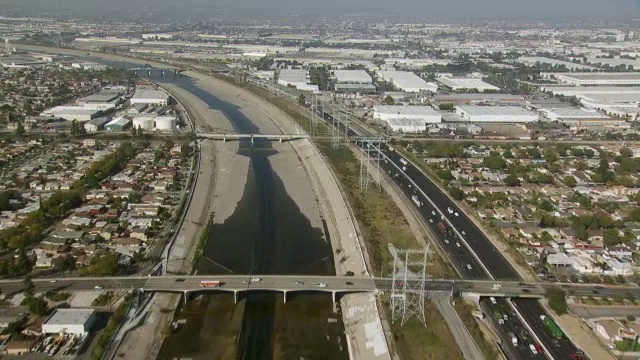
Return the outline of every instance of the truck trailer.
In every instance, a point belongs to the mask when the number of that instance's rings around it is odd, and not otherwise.
[[[555,338],[562,338],[564,334],[563,333],[562,331],[553,320],[549,317],[545,315],[540,315],[540,319],[542,320],[544,324]]]

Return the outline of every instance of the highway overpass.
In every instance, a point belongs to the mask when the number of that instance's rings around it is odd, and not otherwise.
[[[285,141],[289,141],[309,138],[308,134],[276,134],[272,135],[266,134],[248,134],[226,133],[208,133],[198,132],[195,136],[200,139],[216,140],[225,142],[235,140],[235,141],[244,140],[250,140],[252,145],[257,140],[265,140],[278,141],[281,143]]]
[[[212,276],[187,275],[183,276],[168,275],[149,277],[136,276],[124,277],[94,277],[33,279],[37,292],[56,291],[72,291],[130,289],[140,289],[150,292],[174,292],[178,293],[213,292],[275,291],[284,293],[295,292],[322,292],[335,294],[361,292],[390,291],[392,286],[392,278],[380,278],[337,276],[269,275],[228,275]],[[622,286],[607,286],[588,284],[529,283],[512,281],[432,279],[426,282],[425,287],[427,291],[448,291],[460,294],[466,293],[481,296],[520,298],[543,297],[547,288],[562,288],[568,295],[583,296],[606,297],[614,298],[619,297],[640,299],[640,287]],[[22,291],[24,285],[22,279],[0,280],[0,288],[5,295]],[[221,287],[200,287],[200,281],[217,281],[224,283]],[[250,281],[258,277],[261,281]],[[410,280],[410,284],[419,280]],[[322,283],[327,287],[318,287]]]

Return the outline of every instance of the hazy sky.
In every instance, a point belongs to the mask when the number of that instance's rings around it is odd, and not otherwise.
[[[640,17],[640,0],[0,0],[0,16],[17,10],[30,16],[46,15],[53,12],[65,14],[99,16],[155,13],[164,15],[173,14],[178,18],[193,16],[238,15],[279,14],[328,15],[340,15],[358,13],[404,15],[428,19],[441,18],[529,18],[540,19],[612,16]]]

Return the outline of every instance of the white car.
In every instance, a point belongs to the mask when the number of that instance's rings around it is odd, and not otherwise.
[[[253,277],[255,278],[251,278],[251,282],[260,282],[262,279],[258,277]]]
[[[456,242],[456,245],[459,249],[461,246],[459,242]]]
[[[324,283],[319,283],[318,282],[317,287],[321,288],[325,288],[328,286]]]
[[[99,290],[104,288],[101,286],[96,285],[94,288],[94,289]]]
[[[436,212],[434,211],[431,212],[433,216],[436,216]]]
[[[444,239],[445,243],[448,244],[451,242],[447,239]]]
[[[469,264],[466,265],[466,266],[468,270],[471,270],[472,268],[473,267]]]
[[[58,281],[56,280],[51,280],[48,282],[52,283],[56,283]]]
[[[456,212],[453,214],[457,217],[460,215],[458,214],[460,213]]]
[[[447,210],[449,214],[452,214],[454,211],[453,212],[452,208],[448,207]]]
[[[430,218],[429,220],[432,224],[434,222],[433,219]]]
[[[467,236],[466,235],[465,231],[461,231],[461,233],[463,236]]]

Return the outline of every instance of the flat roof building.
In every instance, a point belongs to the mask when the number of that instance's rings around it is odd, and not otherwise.
[[[450,103],[458,104],[463,103],[484,102],[507,103],[523,103],[525,99],[523,96],[508,94],[487,94],[465,93],[458,93],[456,94],[437,94],[432,97],[433,102]]]
[[[417,92],[424,91],[437,92],[438,88],[438,85],[434,83],[429,83],[424,80],[412,72],[400,71],[381,71],[377,73],[383,81],[393,84],[397,88],[405,92]]]
[[[440,77],[435,79],[447,87],[454,91],[466,90],[470,90],[475,89],[481,92],[488,91],[499,91],[499,88],[485,82],[480,79],[473,78],[459,77]]]
[[[308,75],[307,71],[303,69],[283,69],[279,72],[277,81],[280,85],[287,86],[292,86],[300,90],[313,91],[318,91],[318,86],[309,84]]]
[[[522,56],[517,59],[516,62],[529,66],[534,66],[538,63],[543,64],[548,64],[554,66],[565,66],[567,70],[571,71],[578,70],[597,70],[596,67],[555,59],[545,57],[533,56]]]
[[[100,131],[104,129],[105,125],[108,121],[108,119],[104,117],[100,117],[89,121],[84,124],[85,129],[88,133]]]
[[[640,85],[640,73],[626,72],[617,73],[609,72],[600,72],[596,73],[547,73],[542,75],[549,78],[554,77],[560,82],[571,84],[578,86],[595,85]]]
[[[505,123],[525,123],[538,121],[538,115],[521,107],[515,106],[484,106],[460,105],[455,107],[456,114],[457,114],[463,119],[471,123],[482,122]]]
[[[373,80],[369,74],[364,70],[334,70],[333,75],[337,84],[372,84]]]
[[[168,104],[169,95],[163,91],[147,88],[141,88],[136,90],[130,100],[130,104],[153,104],[158,105],[167,106]]]
[[[596,94],[640,94],[640,87],[616,86],[541,86],[541,91],[548,91],[555,95],[574,96]]]
[[[96,317],[94,309],[56,309],[45,321],[42,327],[42,334],[58,334],[63,333],[83,336],[88,334],[95,322]]]
[[[76,101],[78,104],[95,103],[110,103],[119,99],[120,93],[116,91],[100,91],[100,92],[90,95],[81,98]]]
[[[383,122],[394,132],[398,132],[409,133],[426,131],[426,124],[434,124],[441,123],[442,118],[440,114],[432,108],[428,106],[406,106],[382,105],[374,107],[374,118]]]
[[[610,117],[606,115],[600,113],[595,110],[591,110],[583,108],[544,108],[540,110],[544,116],[546,118],[552,121],[575,120],[599,120],[610,119]]]
[[[109,131],[123,131],[131,125],[131,120],[128,119],[123,117],[119,117],[112,119],[110,122],[105,125],[105,128]]]
[[[75,120],[79,122],[86,122],[91,120],[98,116],[100,110],[95,109],[91,108],[87,108],[78,106],[58,106],[53,108],[46,110],[41,113],[42,116],[61,118],[68,121],[72,121]]]

